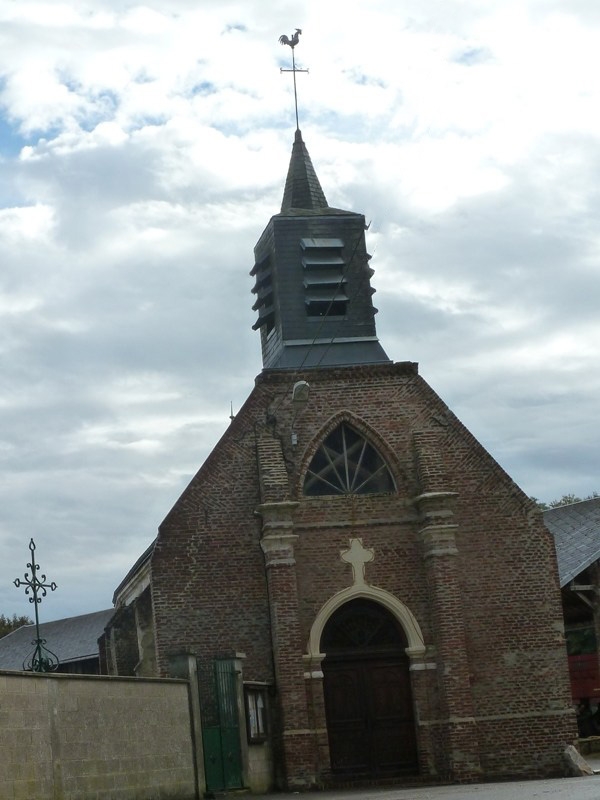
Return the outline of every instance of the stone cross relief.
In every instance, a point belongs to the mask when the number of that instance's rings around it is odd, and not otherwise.
[[[366,585],[365,578],[365,564],[374,560],[374,550],[363,546],[362,538],[351,538],[349,541],[349,549],[341,551],[341,559],[352,566],[354,585]]]

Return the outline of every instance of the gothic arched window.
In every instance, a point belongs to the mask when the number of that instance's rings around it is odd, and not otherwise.
[[[304,495],[357,494],[388,493],[394,491],[394,483],[386,463],[374,447],[361,435],[347,424],[343,422],[327,436],[311,461],[304,481]]]

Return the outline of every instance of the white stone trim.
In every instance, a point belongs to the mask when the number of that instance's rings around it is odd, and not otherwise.
[[[450,491],[435,491],[433,492],[427,492],[417,496],[412,499],[412,502],[415,504],[421,503],[423,501],[436,500],[443,500],[449,498],[453,498],[458,497],[458,493]]]
[[[318,653],[316,654],[307,654],[303,655],[303,659],[305,668],[304,674],[304,678],[309,680],[314,679],[314,680],[323,679],[324,676],[321,665],[326,654],[322,653]]]
[[[145,590],[151,584],[151,567],[149,558],[142,566],[121,589],[114,599],[115,607],[128,606],[136,600]]]
[[[407,654],[411,658],[422,657],[426,650],[423,634],[416,619],[408,607],[392,594],[382,589],[364,584],[356,584],[334,594],[320,609],[311,628],[307,650],[308,656],[315,658],[321,655],[320,646],[321,638],[325,625],[333,613],[348,601],[359,598],[363,598],[375,601],[390,611],[399,622],[406,634],[408,641]]]

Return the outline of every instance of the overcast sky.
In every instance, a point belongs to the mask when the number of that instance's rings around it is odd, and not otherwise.
[[[40,567],[59,589],[40,606],[43,620],[111,607],[113,590],[156,533],[156,528],[229,423],[230,401],[239,410],[261,368],[259,335],[251,330],[253,246],[273,213],[279,210],[295,127],[291,78],[279,70],[290,65],[291,48],[279,45],[278,36],[304,29],[295,59],[310,72],[298,76],[300,126],[330,205],[364,213],[372,223],[368,233],[379,337],[393,361],[419,361],[421,373],[527,494],[546,500],[600,490],[598,432],[600,321],[600,7],[597,0],[254,0],[150,0],[142,5],[124,0],[0,0],[0,613],[33,613],[13,579],[24,572],[33,535]]]

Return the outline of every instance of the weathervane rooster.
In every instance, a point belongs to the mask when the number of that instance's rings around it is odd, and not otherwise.
[[[298,107],[296,83],[296,72],[308,72],[308,69],[300,69],[296,68],[295,59],[295,53],[294,48],[299,42],[299,37],[302,33],[301,28],[296,28],[294,34],[292,34],[291,38],[285,35],[281,35],[279,38],[279,43],[283,45],[289,45],[292,51],[292,70],[280,67],[280,72],[290,72],[293,74],[294,96],[296,123],[296,130],[299,131],[298,111]]]
[[[294,33],[291,38],[286,35],[280,36],[279,40],[280,44],[285,45],[289,45],[293,49],[299,42],[299,37],[302,33],[302,29],[296,28]]]

